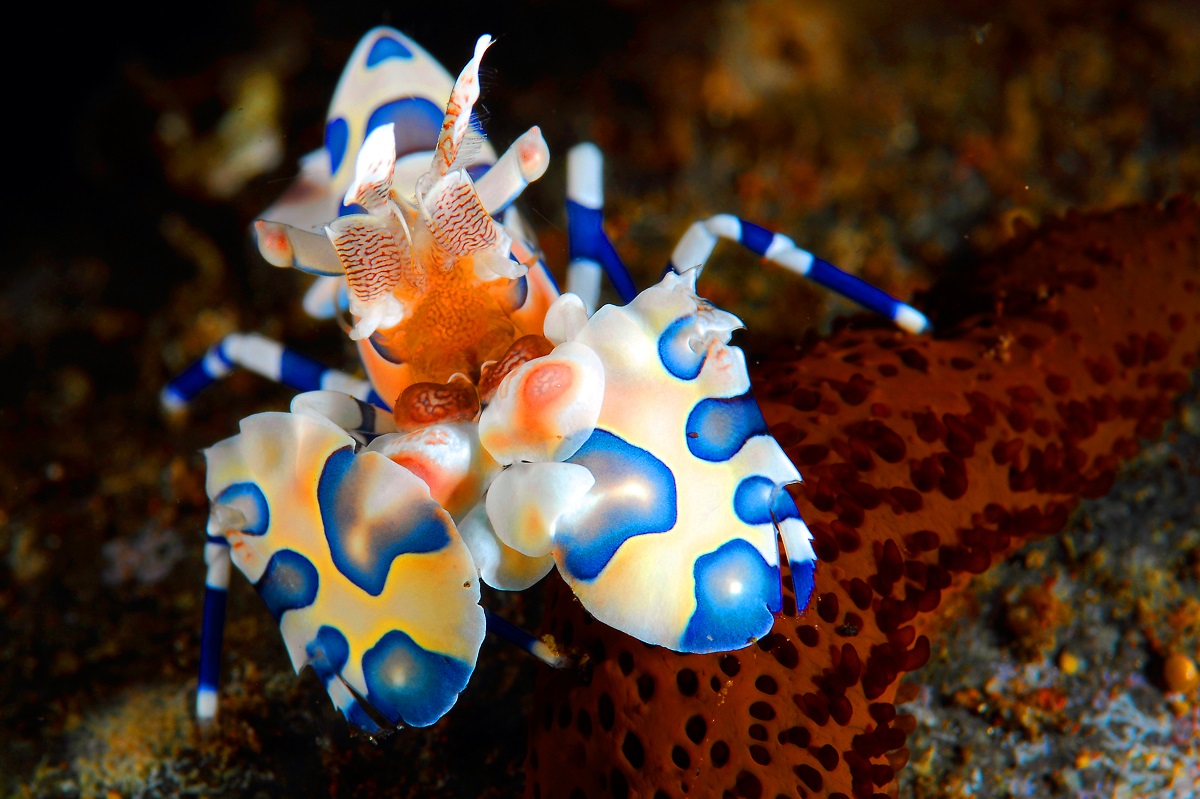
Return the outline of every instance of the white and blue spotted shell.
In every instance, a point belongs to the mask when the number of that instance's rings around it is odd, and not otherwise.
[[[278,622],[295,669],[312,666],[346,719],[371,732],[379,729],[359,699],[393,725],[426,726],[437,720],[453,705],[473,671],[485,628],[476,568],[448,513],[432,499],[427,484],[377,451],[355,451],[355,439],[330,422],[302,414],[261,413],[241,421],[241,433],[207,450],[207,491],[212,500],[209,535],[228,540],[232,561],[250,580]]]
[[[488,513],[499,539],[530,556],[552,557],[567,583],[595,618],[647,642],[689,653],[739,649],[767,632],[782,603],[777,535],[785,541],[799,606],[811,595],[814,558],[810,535],[785,487],[801,478],[770,433],[752,396],[742,350],[727,345],[729,334],[740,322],[695,295],[693,273],[670,274],[624,307],[605,306],[584,322],[581,306],[568,294],[548,314],[547,327],[561,327],[560,344],[549,356],[529,362],[508,376],[480,420],[480,441],[500,463],[512,464],[494,480],[488,495]]]

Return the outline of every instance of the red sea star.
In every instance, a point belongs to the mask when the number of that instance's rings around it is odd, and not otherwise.
[[[1195,368],[1200,347],[1200,207],[1181,198],[1160,209],[1144,206],[1098,215],[1070,215],[1010,244],[969,283],[938,292],[930,306],[940,338],[915,338],[868,321],[846,326],[790,362],[770,362],[755,375],[755,388],[773,432],[806,476],[796,498],[812,529],[820,562],[812,605],[798,617],[789,596],[771,634],[746,650],[724,655],[684,655],[648,646],[592,621],[558,582],[551,587],[546,626],[565,646],[589,656],[583,670],[541,674],[531,723],[527,797],[812,797],[878,799],[895,793],[895,774],[907,761],[906,737],[913,727],[893,707],[899,675],[923,666],[949,596],[1028,540],[1060,530],[1081,498],[1106,493],[1120,462],[1138,451],[1138,439],[1156,437]]]

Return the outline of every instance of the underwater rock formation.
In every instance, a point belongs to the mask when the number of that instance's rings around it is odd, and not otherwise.
[[[1017,237],[971,278],[938,288],[927,303],[938,337],[915,337],[857,318],[826,339],[810,343],[791,361],[772,359],[752,377],[771,430],[806,477],[795,497],[813,532],[819,562],[813,601],[801,615],[789,594],[770,634],[749,648],[728,654],[686,655],[647,645],[591,620],[560,582],[552,581],[544,630],[585,659],[578,671],[541,672],[531,718],[527,797],[815,797],[868,799],[896,794],[895,775],[909,759],[905,743],[914,721],[895,709],[898,677],[925,664],[936,629],[950,617],[953,594],[1025,542],[1061,530],[1081,499],[1106,493],[1121,462],[1139,451],[1139,439],[1156,438],[1195,369],[1200,348],[1200,207],[1188,198],[1159,207],[1143,206],[1092,215],[1073,214]]]

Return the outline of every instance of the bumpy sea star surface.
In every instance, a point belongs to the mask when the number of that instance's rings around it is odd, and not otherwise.
[[[1081,499],[1106,493],[1122,460],[1138,452],[1138,439],[1156,437],[1188,385],[1200,351],[1200,209],[1193,200],[1177,200],[1160,209],[1145,206],[1086,216],[1075,214],[1018,237],[972,279],[937,291],[928,305],[940,332],[936,339],[913,337],[868,321],[854,321],[787,362],[772,360],[756,374],[755,390],[774,433],[806,477],[796,496],[813,532],[820,563],[813,601],[801,614],[788,596],[771,633],[749,648],[728,654],[684,655],[643,644],[591,620],[560,585],[552,586],[546,630],[586,659],[578,671],[542,673],[531,723],[527,797],[878,797],[895,794],[895,774],[907,761],[906,738],[914,723],[894,708],[899,675],[922,667],[954,593],[1028,540],[1060,531]]]

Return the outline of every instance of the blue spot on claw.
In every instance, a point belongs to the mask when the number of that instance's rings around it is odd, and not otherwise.
[[[430,500],[413,506],[403,518],[373,513],[363,503],[366,477],[356,473],[356,457],[349,446],[329,455],[318,483],[317,494],[321,517],[332,560],[340,572],[356,585],[374,597],[382,593],[393,561],[404,554],[435,552],[449,545],[448,518],[436,503]],[[370,544],[364,553],[357,544],[363,540]]]
[[[799,511],[789,494],[781,487],[777,488],[773,480],[761,475],[753,475],[741,481],[735,491],[734,500],[735,513],[741,521],[749,525],[755,525],[779,522],[791,518],[800,518]]]
[[[415,643],[411,637],[400,631],[394,630],[385,634],[363,657],[363,672],[368,691],[366,697],[371,706],[392,722],[417,727],[427,726],[435,722],[450,709],[465,686],[473,670],[472,666],[454,657],[426,650]]]
[[[724,544],[715,551],[698,557],[693,568],[697,606],[679,642],[683,652],[706,653],[737,649],[766,634],[771,628],[774,620],[772,610],[781,607],[782,601],[779,570],[767,564],[756,548],[743,539],[734,539]]]
[[[307,644],[306,653],[309,659],[309,663],[325,685],[342,671],[349,658],[349,645],[344,635],[337,629],[326,625],[321,627],[312,641]]]
[[[734,456],[751,437],[768,434],[768,429],[757,403],[749,392],[740,396],[729,398],[709,398],[698,402],[689,415],[686,423],[687,443],[690,452],[696,457],[709,462],[723,462]]]
[[[772,523],[771,508],[771,495],[774,489],[774,482],[768,478],[758,475],[753,475],[741,481],[735,490],[734,499],[734,509],[737,516],[741,521],[749,525]]]
[[[265,496],[257,484],[250,482],[232,483],[214,499],[214,505],[227,505],[241,512],[246,520],[246,526],[240,531],[246,534],[258,536],[264,535],[268,530],[270,519],[269,507]]]
[[[658,344],[659,357],[667,371],[678,379],[691,381],[698,376],[703,366],[707,352],[697,353],[690,348],[689,341],[695,322],[695,315],[687,315],[672,322],[659,337]]]
[[[319,580],[317,570],[307,558],[295,551],[284,549],[277,552],[272,556],[263,575],[255,586],[259,594],[278,622],[285,611],[306,608],[314,602],[318,592]]]
[[[332,687],[335,682],[341,682],[341,673],[349,659],[349,645],[344,635],[335,628],[327,625],[321,627],[312,641],[305,645],[309,663],[333,697]],[[380,732],[380,728],[363,709],[356,698],[351,698],[341,709],[347,720],[370,734]]]
[[[664,532],[674,527],[677,519],[677,495],[674,477],[669,468],[649,452],[632,445],[608,431],[597,429],[569,461],[587,467],[597,480],[583,502],[583,509],[560,521],[556,533],[556,541],[564,555],[563,565],[574,579],[593,580],[604,569],[620,546],[628,539],[639,535]]]

